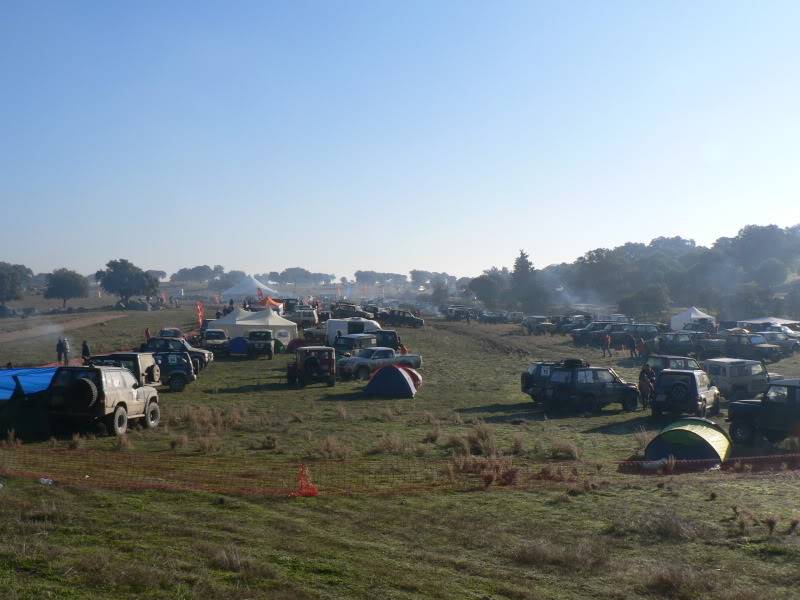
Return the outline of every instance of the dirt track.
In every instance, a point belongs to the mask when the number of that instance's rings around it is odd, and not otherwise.
[[[91,316],[73,319],[58,323],[54,323],[39,325],[26,329],[15,331],[0,333],[0,343],[10,342],[28,339],[52,334],[56,332],[67,331],[93,325],[128,316],[124,314],[105,314],[103,315]]]

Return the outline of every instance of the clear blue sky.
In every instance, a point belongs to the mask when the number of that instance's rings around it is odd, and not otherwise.
[[[706,244],[749,223],[789,225],[800,222],[800,4],[796,2],[364,2],[0,2],[0,200],[3,225],[0,260],[24,263],[41,272],[66,265],[90,273],[112,258],[126,257],[145,268],[173,269],[202,263],[259,272],[299,266],[343,276],[358,268],[403,272],[416,268],[475,275],[488,265],[510,265],[520,247],[530,252],[537,266],[573,259],[588,249],[679,234]]]

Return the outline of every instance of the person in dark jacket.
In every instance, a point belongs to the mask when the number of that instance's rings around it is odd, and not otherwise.
[[[89,360],[91,356],[91,350],[87,340],[83,340],[81,350],[81,354],[84,364],[88,364]]]
[[[64,349],[64,344],[62,338],[58,338],[57,345],[56,343],[57,360],[58,364],[61,364],[63,359]]]
[[[626,344],[628,348],[630,357],[637,357],[637,342],[635,337],[631,334],[629,334],[626,339]]]
[[[639,387],[643,410],[649,407],[651,397],[654,392],[655,376],[655,372],[649,364],[645,363],[639,374]]]

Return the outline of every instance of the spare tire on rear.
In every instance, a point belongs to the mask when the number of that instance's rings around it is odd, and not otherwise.
[[[74,409],[79,410],[89,409],[97,402],[98,396],[98,392],[97,387],[94,382],[87,378],[79,378],[74,381],[70,387],[70,403]]]

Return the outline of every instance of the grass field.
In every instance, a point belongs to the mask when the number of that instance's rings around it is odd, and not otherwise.
[[[0,493],[0,587],[8,598],[578,598],[798,598],[800,543],[797,533],[797,473],[790,470],[769,473],[715,472],[665,476],[624,475],[613,464],[638,452],[643,430],[659,428],[644,412],[624,413],[612,404],[601,416],[548,418],[519,391],[519,372],[534,358],[582,356],[594,364],[610,364],[632,380],[639,368],[631,359],[602,359],[596,351],[572,348],[564,337],[521,337],[513,327],[436,323],[421,330],[402,331],[406,344],[424,355],[424,386],[415,400],[363,399],[357,382],[290,390],[284,383],[286,355],[271,361],[216,361],[183,394],[161,394],[164,426],[155,432],[132,431],[125,446],[103,436],[26,443],[18,452],[42,450],[56,473],[86,456],[125,456],[119,480],[133,479],[153,470],[182,469],[187,482],[203,473],[192,471],[198,464],[214,465],[231,477],[308,463],[321,495],[313,498],[81,487],[41,484],[34,479],[6,478]],[[363,470],[403,473],[404,466],[432,464],[458,469],[489,454],[503,454],[529,474],[557,461],[566,477],[520,478],[517,485],[475,485],[465,491],[430,485],[408,493],[391,493],[360,483],[348,494],[326,492],[323,475],[338,465],[351,475]],[[74,331],[73,344],[85,338],[99,351],[136,346],[145,326],[186,325],[192,322],[191,311],[141,313]],[[33,364],[52,361],[55,338],[44,337],[0,345],[0,361]],[[796,357],[773,367],[784,374],[800,373]],[[16,451],[6,448],[0,454],[5,460]],[[467,450],[481,455],[466,460]]]

